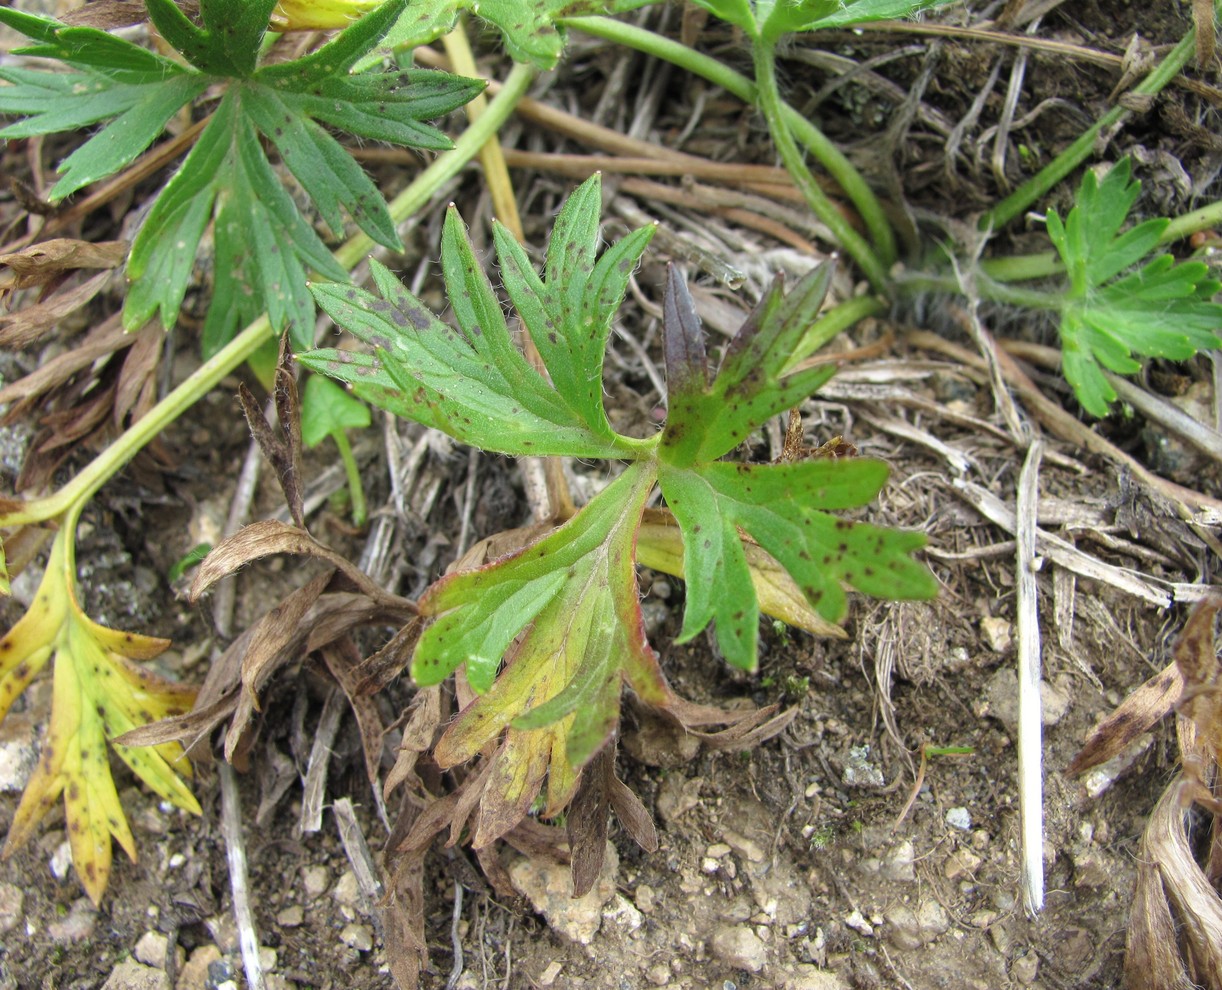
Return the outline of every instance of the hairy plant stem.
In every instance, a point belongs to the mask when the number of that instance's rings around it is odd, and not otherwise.
[[[21,509],[0,516],[0,525],[5,527],[47,521],[64,515],[63,523],[73,522],[80,509],[109,479],[119,472],[142,448],[246,360],[269,338],[271,328],[266,314],[258,318],[134,424],[56,493],[25,503]],[[441,155],[389,204],[389,213],[398,224],[428,203],[435,192],[477,155],[480,148],[504,123],[535,77],[534,68],[516,64],[484,115],[472,123],[455,142],[453,149]],[[358,234],[335,251],[336,260],[350,272],[375,246],[366,234]]]
[[[1132,112],[1119,104],[1110,110],[1051,162],[980,219],[981,230],[997,230],[1042,198],[1057,184],[1081,164],[1093,151],[1097,139],[1104,130],[1122,121]],[[1195,30],[1190,30],[1187,34],[1149,75],[1129,92],[1130,97],[1153,97],[1172,81],[1195,53]]]
[[[764,116],[783,164],[817,218],[828,226],[841,246],[860,266],[876,292],[885,295],[889,292],[886,267],[868,243],[852,227],[819,186],[806,164],[785,116],[777,82],[774,44],[765,38],[753,42],[752,46],[755,70],[758,107]]]
[[[779,101],[779,115],[788,127],[792,137],[803,144],[839,185],[862,218],[874,247],[866,251],[874,257],[874,267],[883,271],[896,261],[897,254],[893,230],[878,199],[861,174],[840,150],[808,120],[791,107]],[[748,103],[759,106],[760,100],[757,84],[714,59],[694,51],[686,46],[646,30],[605,17],[584,17],[562,18],[559,22],[573,29],[635,49],[678,66],[715,84]],[[835,223],[820,216],[838,237],[842,237],[840,227],[848,225],[838,214]],[[853,237],[860,241],[860,237],[849,227]]]
[[[1060,309],[1064,299],[1063,293],[1020,288],[993,280],[982,271],[977,273],[973,288],[982,299],[1037,310],[1054,311]],[[965,295],[959,278],[948,274],[919,272],[906,272],[891,281],[894,288],[900,294],[908,294],[932,291],[960,296]]]
[[[339,451],[346,475],[351,501],[351,513],[353,524],[359,528],[364,526],[367,516],[367,509],[360,472],[350,443],[344,430],[335,430],[331,435]]]

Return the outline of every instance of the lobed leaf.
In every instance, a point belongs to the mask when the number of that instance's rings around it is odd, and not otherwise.
[[[785,34],[833,28],[843,28],[879,20],[907,18],[928,9],[946,4],[951,0],[695,0],[699,5],[742,30],[751,38],[769,44],[774,44]]]
[[[1119,374],[1135,374],[1142,366],[1132,355],[1186,360],[1201,350],[1222,346],[1217,332],[1222,328],[1222,306],[1212,301],[1220,286],[1201,262],[1176,263],[1169,254],[1159,255],[1128,275],[1116,278],[1155,250],[1168,223],[1165,219],[1148,220],[1123,234],[1119,232],[1140,191],[1140,183],[1132,180],[1128,158],[1116,164],[1100,182],[1091,171],[1084,174],[1075,205],[1063,222],[1054,209],[1047,214],[1048,231],[1071,279],[1060,306],[1063,371],[1084,409],[1095,416],[1105,416],[1116,395],[1102,369]]]
[[[664,309],[664,327],[668,385],[668,417],[661,441],[661,455],[667,463],[680,467],[720,458],[741,443],[771,417],[802,402],[830,378],[835,366],[825,365],[787,375],[783,371],[810,324],[814,322],[830,283],[831,269],[824,264],[803,278],[787,296],[778,277],[726,349],[719,372],[711,382],[703,358],[702,330],[687,286],[675,268],[669,271]]]
[[[439,429],[467,444],[507,454],[555,454],[584,457],[616,457],[638,442],[615,435],[602,406],[602,365],[607,335],[631,273],[652,232],[649,228],[630,234],[595,261],[600,187],[596,177],[573,194],[560,214],[549,251],[546,284],[532,268],[523,249],[498,227],[495,233],[506,290],[539,349],[552,381],[545,379],[525,360],[511,334],[502,308],[455,209],[449,210],[443,230],[442,269],[458,330],[439,320],[380,264],[371,265],[381,299],[361,290],[322,285],[313,289],[318,304],[339,324],[377,349],[377,358],[323,350],[302,356],[304,365],[351,383],[356,394],[380,407]]]
[[[745,669],[756,668],[759,604],[739,528],[786,570],[816,612],[828,621],[841,621],[847,608],[842,582],[872,596],[893,599],[931,598],[938,590],[930,572],[909,555],[926,543],[922,534],[882,528],[837,518],[829,510],[861,506],[872,500],[885,482],[888,472],[885,463],[867,459],[848,458],[773,465],[751,465],[719,462],[675,469],[664,464],[659,475],[661,490],[682,531],[687,595],[681,641],[690,640],[715,619],[718,644],[728,662]]]
[[[107,629],[85,617],[73,595],[68,529],[56,538],[45,576],[28,611],[0,642],[0,719],[48,661],[54,663],[51,718],[43,738],[39,761],[14,815],[3,852],[5,858],[26,841],[47,811],[63,796],[74,867],[92,901],[99,904],[110,876],[112,836],[135,861],[135,844],[118,799],[107,759],[107,740],[154,721],[188,711],[195,692],[162,679],[131,662],[153,658],[168,646],[168,641]],[[177,742],[136,749],[115,743],[112,748],[136,775],[163,798],[198,815],[201,809],[182,778],[192,773]]]

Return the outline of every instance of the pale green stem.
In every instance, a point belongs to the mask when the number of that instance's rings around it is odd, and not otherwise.
[[[1050,163],[989,212],[982,217],[979,225],[981,230],[997,230],[1040,200],[1056,185],[1087,159],[1092,152],[1100,133],[1126,118],[1132,112],[1117,104]],[[1144,80],[1129,92],[1132,97],[1153,97],[1171,82],[1193,55],[1195,51],[1195,30],[1190,30],[1186,36]]]
[[[824,193],[807,166],[784,114],[776,76],[774,44],[765,38],[752,42],[759,109],[763,114],[783,163],[814,214],[829,228],[842,248],[859,264],[875,291],[886,295],[888,284],[886,268],[870,246],[857,232]]]
[[[330,433],[338,449],[345,469],[351,501],[351,514],[354,525],[359,528],[364,526],[367,514],[366,505],[360,473],[351,445],[343,429]]]
[[[857,296],[836,306],[818,318],[806,332],[787,363],[783,373],[787,373],[807,357],[814,353],[839,334],[866,317],[881,314],[886,308],[885,303],[876,296]]]
[[[1222,226],[1222,200],[1220,200],[1173,219],[1162,235],[1161,242],[1167,243],[1190,236],[1195,233]]]
[[[5,527],[46,521],[69,512],[64,522],[73,521],[82,507],[104,483],[120,471],[144,446],[246,360],[272,333],[266,314],[257,319],[148,412],[62,488],[51,495],[28,502],[19,510],[0,517],[0,525]],[[500,128],[535,78],[535,69],[516,64],[496,97],[489,104],[487,111],[456,140],[454,148],[440,156],[388,205],[396,224],[401,222],[428,203],[436,191],[475,157],[483,143]],[[373,249],[373,241],[361,233],[336,250],[335,257],[346,270],[350,270]]]
[[[812,123],[787,104],[780,103],[780,116],[794,137],[803,144],[839,185],[862,218],[873,244],[877,260],[883,269],[895,262],[897,255],[893,231],[878,199],[861,174],[842,152]],[[717,85],[749,104],[759,106],[760,95],[755,83],[716,60],[654,33],[610,18],[592,16],[560,19],[566,26],[640,51],[676,65]],[[839,237],[837,226],[825,221]]]

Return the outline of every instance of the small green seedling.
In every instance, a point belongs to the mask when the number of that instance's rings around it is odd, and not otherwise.
[[[1100,182],[1090,170],[1084,175],[1075,204],[1063,222],[1055,209],[1047,212],[1048,233],[1064,264],[1071,283],[1060,304],[1060,328],[1064,373],[1086,412],[1102,418],[1117,394],[1103,373],[1104,368],[1118,374],[1134,374],[1142,368],[1132,354],[1184,361],[1202,350],[1222,347],[1217,333],[1222,327],[1222,306],[1212,300],[1222,286],[1210,274],[1207,265],[1198,261],[1180,262],[1165,252],[1145,261],[1157,248],[1170,220],[1152,219],[1119,233],[1140,192],[1140,182],[1131,180],[1130,161],[1126,158],[1113,167]]]
[[[478,696],[445,731],[433,753],[442,768],[465,762],[494,744],[473,841],[482,847],[510,830],[528,811],[546,783],[545,816],[558,816],[574,796],[580,771],[615,734],[624,682],[646,701],[664,708],[676,703],[645,636],[635,569],[644,509],[658,487],[680,531],[687,598],[681,641],[691,640],[712,623],[723,656],[742,669],[756,669],[760,610],[752,562],[758,550],[780,566],[812,609],[829,622],[842,619],[848,606],[843,585],[887,598],[931,598],[937,590],[933,576],[910,555],[925,543],[923,535],[842,519],[834,513],[872,501],[889,474],[884,462],[862,458],[759,464],[725,459],[770,418],[797,405],[831,376],[827,366],[785,374],[788,363],[820,308],[831,276],[825,265],[785,293],[778,280],[730,343],[715,374],[709,367],[702,330],[683,280],[672,269],[662,307],[669,416],[663,431],[640,439],[615,432],[603,409],[603,361],[612,321],[654,228],[637,229],[597,256],[601,192],[597,175],[572,194],[557,218],[541,276],[523,247],[498,224],[493,232],[505,290],[548,369],[542,376],[522,355],[456,210],[450,209],[443,230],[442,269],[457,328],[439,320],[383,266],[371,263],[377,296],[353,287],[323,284],[313,288],[319,304],[336,322],[372,346],[373,353],[325,349],[300,356],[301,364],[349,383],[356,394],[381,408],[445,432],[464,443],[510,455],[558,455],[627,463],[595,498],[564,524],[487,566],[448,575],[432,586],[418,603],[422,614],[434,618],[415,646],[411,671],[420,685],[435,685],[460,668]]]
[[[352,429],[364,429],[371,425],[371,416],[367,406],[329,378],[312,374],[306,382],[301,403],[301,419],[302,443],[311,450],[329,436],[334,440],[344,465],[350,493],[353,523],[358,527],[363,527],[366,520],[366,505],[359,470],[345,430]]]
[[[203,561],[212,550],[212,545],[206,542],[198,544],[177,560],[172,565],[167,573],[167,579],[172,585],[182,578],[185,573]]]

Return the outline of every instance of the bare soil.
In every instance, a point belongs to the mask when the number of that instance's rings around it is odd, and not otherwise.
[[[878,356],[853,365],[836,388],[804,406],[807,442],[817,445],[838,434],[892,466],[892,479],[871,519],[924,530],[943,591],[936,603],[893,605],[855,599],[846,642],[819,640],[765,622],[758,675],[730,671],[705,638],[677,647],[683,583],[642,573],[644,607],[665,672],[680,693],[702,703],[796,707],[797,715],[781,736],[746,752],[709,752],[631,702],[626,705],[617,771],[656,817],[661,849],[648,856],[612,826],[619,867],[591,915],[601,929],[584,945],[525,900],[497,896],[465,849],[435,849],[427,865],[428,988],[892,988],[1119,987],[1138,840],[1146,817],[1171,774],[1171,728],[1163,726],[1099,795],[1062,773],[1092,725],[1169,659],[1168,644],[1184,617],[1048,562],[1038,574],[1045,696],[1046,909],[1028,918],[1020,894],[1014,674],[1015,564],[1012,535],[987,521],[963,495],[969,481],[1012,505],[1023,452],[1010,440],[986,376],[947,354],[914,346],[904,332],[924,328],[970,349],[955,301],[931,298],[855,329],[844,349],[883,342]],[[1121,69],[1047,51],[1028,53],[1016,106],[1004,108],[1017,50],[960,35],[942,38],[897,30],[795,43],[782,60],[790,102],[822,123],[926,236],[948,239],[1105,110]],[[102,909],[95,912],[62,862],[63,814],[50,815],[38,839],[0,864],[0,988],[100,988],[129,956],[148,963],[149,931],[179,947],[179,987],[243,985],[214,771],[200,768],[201,819],[180,814],[137,787],[115,766],[141,854],[138,865],[119,859]],[[300,832],[301,776],[331,686],[309,659],[277,677],[267,696],[259,741],[241,785],[254,920],[273,987],[391,987],[376,904],[362,889],[329,810],[320,832]],[[159,461],[143,458],[95,499],[78,554],[91,615],[112,624],[174,639],[163,670],[196,681],[224,642],[209,605],[189,607],[165,578],[174,561],[222,527],[249,441],[231,386],[203,400],[163,438]],[[789,245],[717,213],[711,201],[674,203],[608,175],[608,237],[645,214],[664,223],[624,319],[608,363],[607,394],[623,428],[644,429],[655,417],[656,306],[664,262],[676,258],[689,268],[706,323],[731,329],[775,267],[802,264],[801,241],[821,243],[794,204],[773,204]],[[403,595],[416,595],[455,558],[466,514],[469,543],[529,518],[517,467],[496,458],[475,458],[402,422],[371,430],[360,446],[372,506],[391,519],[389,552],[366,558]],[[541,82],[537,98],[614,129],[719,161],[776,163],[755,113],[713,87],[587,38],[573,37],[569,59]],[[1040,526],[1101,560],[1170,582],[1212,582],[1218,562],[1209,549],[1108,462],[1052,436],[1041,474]],[[1143,209],[1173,215],[1218,197],[1217,101],[1174,86],[1097,150],[1101,163],[1132,155],[1145,184]],[[1052,7],[1033,34],[1121,57],[1136,31],[1159,51],[1183,35],[1185,11],[1105,0]],[[1209,495],[1221,495],[1216,466],[1135,414],[1101,422],[1097,429],[1164,476]],[[328,762],[327,801],[349,797],[375,856],[387,833],[366,779],[355,721],[345,713]],[[231,637],[302,580],[293,561],[262,563],[239,576]],[[541,245],[571,179],[524,167],[513,172],[531,244]],[[41,146],[10,141],[0,169],[39,186],[68,145],[58,138]],[[1150,387],[1214,403],[1212,368],[1206,364],[1152,368]],[[504,134],[509,148],[586,154],[591,148],[521,119]],[[489,204],[474,167],[446,193],[484,241]],[[437,257],[437,210],[426,211],[399,266],[408,281]],[[368,548],[324,499],[311,530],[356,561]],[[124,216],[158,188],[150,182],[76,232],[90,239],[119,236]],[[45,688],[0,726],[0,739],[20,749],[47,711]],[[1002,337],[1052,343],[1052,327],[985,308],[983,322]],[[742,41],[713,22],[695,26],[698,47],[749,68]],[[391,498],[386,451],[402,457],[422,453],[402,515]],[[692,244],[749,275],[738,293],[715,284]],[[655,30],[693,31],[691,13],[674,6],[643,14]],[[322,496],[343,481],[325,450],[306,459]],[[175,381],[192,367],[195,340],[181,331],[168,347]],[[923,745],[970,747],[968,755],[933,757],[907,814]],[[376,701],[388,724],[407,706],[412,688],[396,682]],[[1048,396],[1072,409],[1067,387],[1050,370],[1025,366]],[[251,518],[277,513],[281,496],[265,472]],[[1027,250],[1034,241],[1020,230],[987,250]],[[96,300],[98,320],[118,308],[121,284]],[[0,828],[8,828],[20,794],[0,793]],[[979,27],[987,13],[953,11],[944,22]],[[397,166],[374,166],[391,191],[406,181]],[[6,381],[41,357],[6,357]],[[18,199],[0,192],[0,219],[19,216]],[[1004,163],[993,152],[1005,116],[1016,122],[1003,138]],[[552,867],[541,861],[516,868],[537,880]],[[424,297],[441,308],[436,284],[424,281]],[[505,847],[501,860],[511,871],[522,856]],[[589,466],[571,466],[579,493]],[[29,430],[5,436],[18,450]]]

